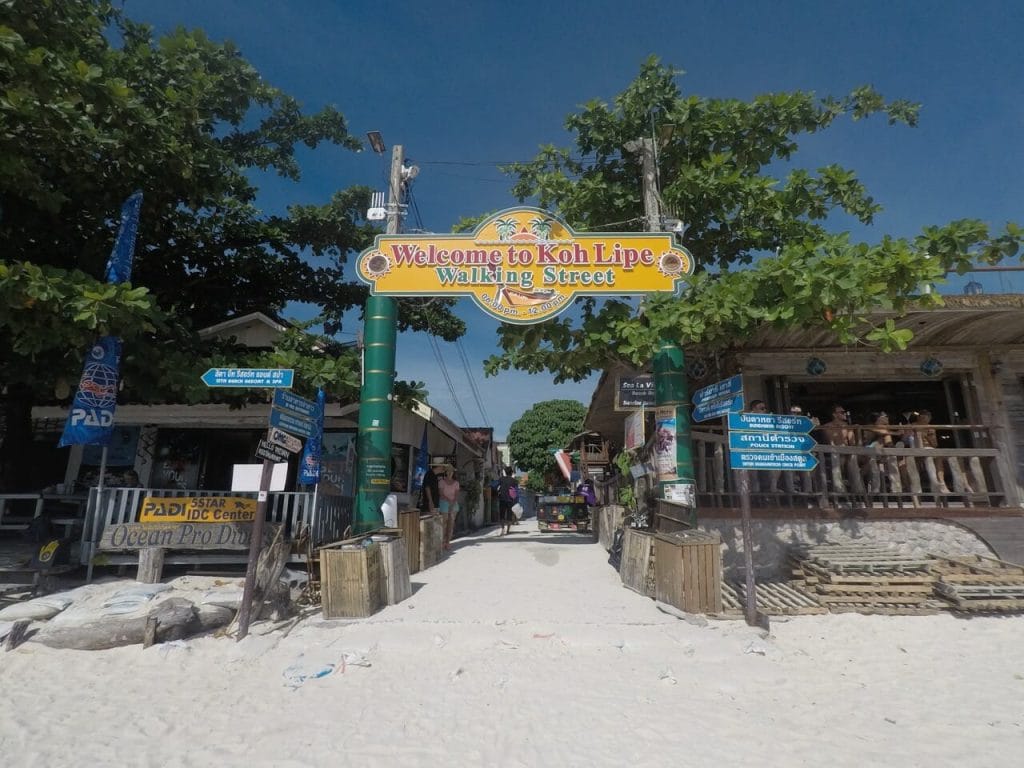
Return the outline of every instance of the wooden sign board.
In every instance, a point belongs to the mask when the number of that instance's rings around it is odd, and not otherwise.
[[[198,523],[215,524],[239,522],[251,522],[256,518],[257,500],[253,498],[204,496],[200,497],[152,497],[146,496],[143,500],[139,517],[139,522],[149,524],[180,523]]]
[[[126,523],[107,526],[104,530],[99,545],[99,550],[131,550],[153,548],[192,550],[248,550],[250,545],[252,523],[195,524],[191,523]],[[268,526],[272,533],[275,526]]]

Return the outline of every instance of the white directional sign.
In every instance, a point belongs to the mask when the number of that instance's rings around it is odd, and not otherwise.
[[[279,446],[292,453],[296,453],[302,450],[302,443],[300,439],[276,427],[271,427],[268,431],[268,441],[273,444]]]

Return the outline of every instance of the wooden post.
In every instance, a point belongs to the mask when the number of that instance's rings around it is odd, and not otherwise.
[[[745,590],[745,618],[749,626],[763,626],[766,630],[768,626],[767,616],[759,615],[756,606],[756,590],[753,560],[753,539],[751,519],[750,494],[750,481],[749,470],[738,470],[740,494],[745,569],[746,573]]]
[[[150,584],[160,583],[165,556],[165,549],[158,547],[147,547],[140,550],[137,578],[138,582]]]
[[[252,528],[247,567],[242,599],[239,610],[239,627],[237,637],[238,641],[242,640],[248,632],[257,567],[262,546],[264,520],[266,516],[268,496],[273,472],[273,463],[265,458],[261,475],[256,514]]]

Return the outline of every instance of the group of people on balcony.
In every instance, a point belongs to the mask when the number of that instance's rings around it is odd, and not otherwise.
[[[814,426],[813,435],[818,443],[835,446],[874,448],[904,448],[935,449],[939,447],[937,431],[931,425],[932,413],[926,409],[901,413],[897,423],[893,425],[887,412],[879,411],[871,414],[869,423],[862,425],[851,425],[849,410],[840,404],[833,404],[830,413],[831,419],[823,423],[811,415]],[[941,459],[934,460],[934,492],[950,494],[946,481],[945,461]],[[867,475],[873,472],[873,456],[865,455],[859,461],[860,472]],[[768,412],[765,403],[759,399],[751,402],[750,410],[756,412]],[[772,472],[768,478],[771,489],[776,490],[780,472]],[[907,457],[899,457],[898,464],[900,475],[905,477]],[[795,405],[788,410],[791,415],[806,415],[802,407]],[[971,493],[971,488],[967,486],[966,492]]]

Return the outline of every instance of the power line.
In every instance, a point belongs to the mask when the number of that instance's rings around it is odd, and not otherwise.
[[[482,398],[471,370],[470,364],[463,345],[460,338],[455,342],[461,358],[474,399],[480,411],[484,424],[490,424],[491,422],[483,404]]]

